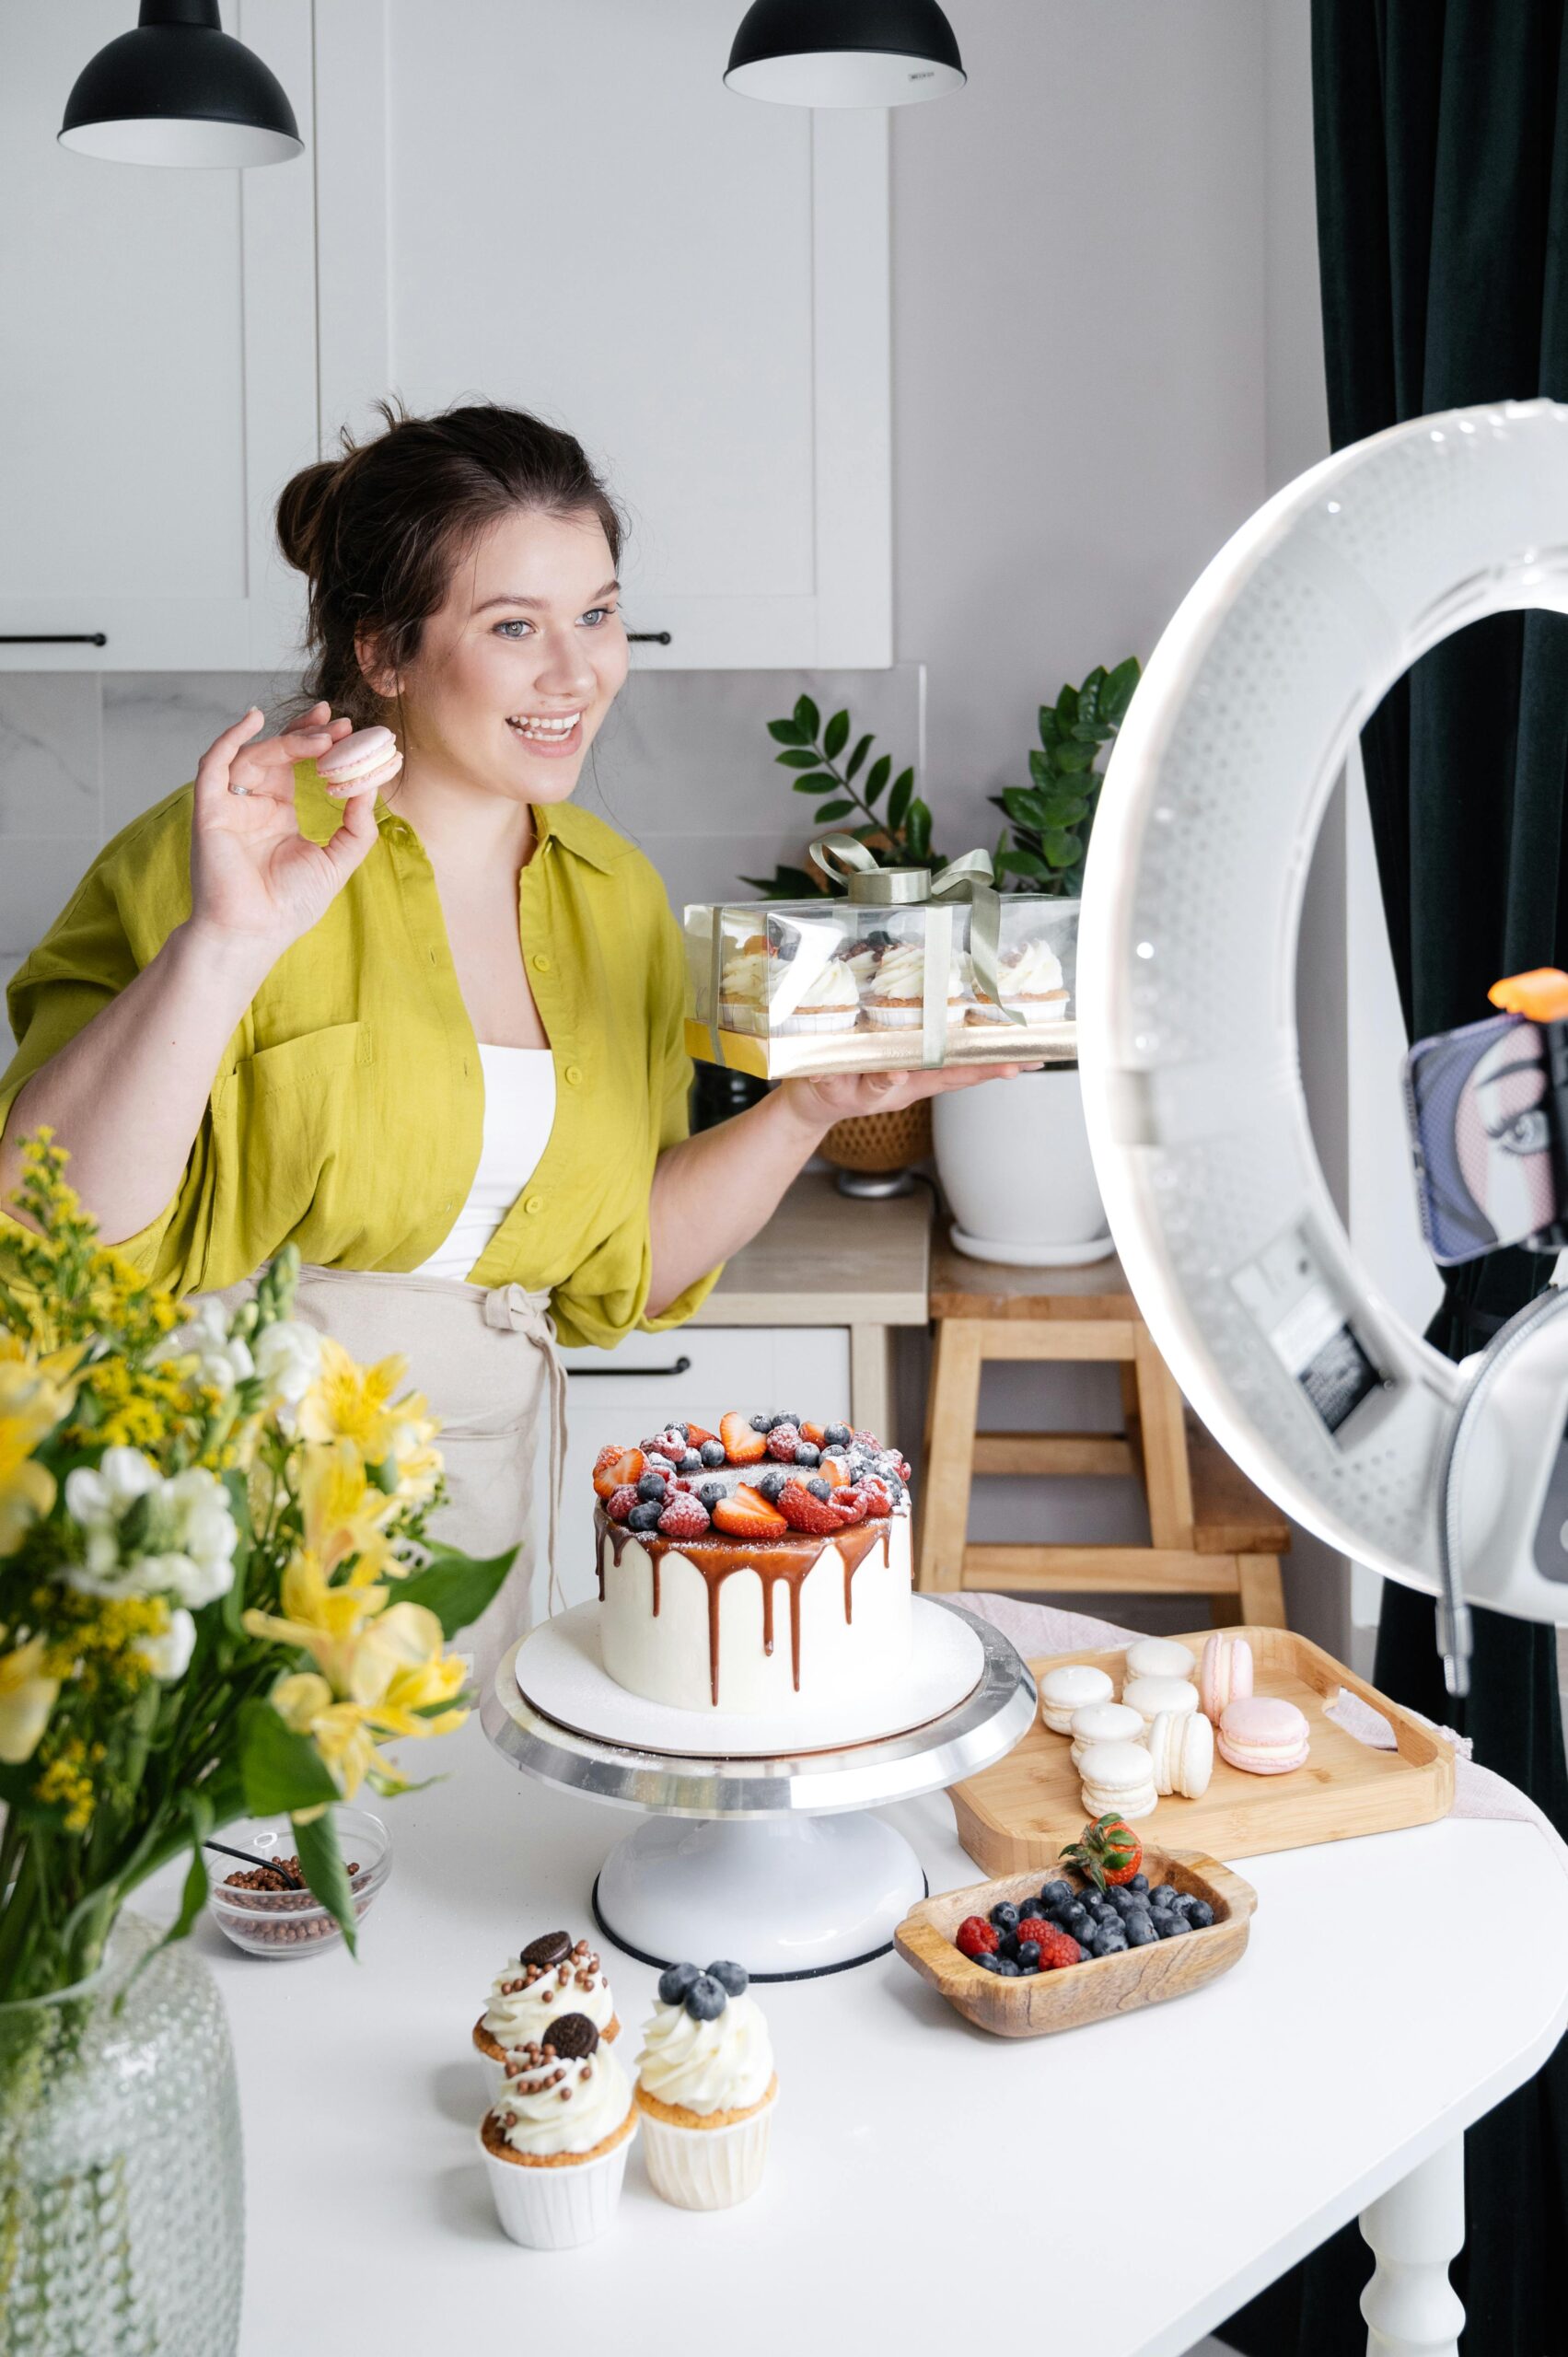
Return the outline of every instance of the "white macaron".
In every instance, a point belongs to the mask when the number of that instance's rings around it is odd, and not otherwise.
[[[1080,1764],[1083,1805],[1092,1817],[1113,1814],[1130,1820],[1154,1813],[1158,1798],[1149,1753],[1142,1744],[1115,1742],[1089,1746]]]
[[[1081,1768],[1083,1754],[1091,1745],[1110,1742],[1143,1743],[1146,1732],[1145,1724],[1136,1711],[1116,1701],[1088,1705],[1074,1713],[1071,1723],[1072,1744],[1071,1754],[1074,1764]]]
[[[1074,1712],[1088,1705],[1112,1701],[1115,1689],[1111,1678],[1103,1670],[1087,1664],[1066,1664],[1047,1671],[1040,1680],[1039,1692],[1041,1717],[1047,1726],[1061,1734],[1069,1734]]]
[[[1197,1668],[1195,1657],[1189,1649],[1171,1640],[1152,1637],[1140,1639],[1127,1648],[1125,1658],[1125,1681],[1153,1677],[1195,1680]]]
[[[1149,1724],[1162,1712],[1179,1713],[1197,1711],[1199,1704],[1198,1688],[1187,1679],[1150,1676],[1132,1679],[1124,1687],[1121,1698],[1124,1704],[1137,1711],[1145,1723]]]
[[[1214,1741],[1213,1724],[1201,1712],[1159,1713],[1148,1729],[1147,1747],[1157,1792],[1162,1795],[1176,1794],[1191,1799],[1200,1798],[1209,1786],[1214,1767]]]

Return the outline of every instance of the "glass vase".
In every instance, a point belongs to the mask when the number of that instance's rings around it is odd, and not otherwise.
[[[185,1943],[145,1961],[159,1936],[154,1926],[122,1913],[98,1973],[62,1992],[0,2006],[0,2357],[227,2357],[237,2348],[242,2281],[243,2219],[238,2089],[224,2009],[213,1975]]]

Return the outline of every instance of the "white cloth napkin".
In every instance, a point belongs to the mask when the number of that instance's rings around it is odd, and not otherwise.
[[[1126,1645],[1141,1633],[1097,1618],[979,1591],[955,1600],[998,1629],[1027,1660],[1059,1653]],[[1501,1776],[1472,1761],[1470,1742],[1446,1727],[1434,1728],[1456,1752],[1453,1816],[1532,1821],[1555,1843],[1558,1839],[1550,1820],[1532,1801]],[[1395,1749],[1393,1731],[1384,1715],[1342,1689],[1336,1702],[1324,1705],[1328,1714],[1358,1740],[1373,1748]]]

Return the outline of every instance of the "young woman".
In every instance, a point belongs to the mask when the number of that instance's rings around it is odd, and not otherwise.
[[[553,1340],[601,1346],[689,1318],[728,1256],[759,1230],[832,1121],[1016,1069],[791,1080],[723,1128],[687,1138],[683,945],[655,869],[627,841],[571,801],[587,751],[627,676],[627,639],[617,610],[621,519],[576,441],[523,412],[477,405],[424,420],[388,415],[384,434],[294,478],[277,510],[284,553],[309,580],[309,712],[271,740],[253,709],[208,748],[194,779],[110,842],[10,988],[18,1051],[0,1086],[0,1202],[15,1191],[21,1137],[52,1125],[102,1235],[177,1291],[234,1287],[292,1238],[305,1260],[298,1310],[366,1362],[400,1351],[445,1428],[450,1542],[487,1555],[525,1538],[536,1437],[548,1419],[559,1476],[564,1383]],[[405,765],[388,793],[328,795],[312,760],[352,729],[380,721],[396,730]],[[487,1619],[482,1656],[526,1624],[528,1564],[523,1560]]]

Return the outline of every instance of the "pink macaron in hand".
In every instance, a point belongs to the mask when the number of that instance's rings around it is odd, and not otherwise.
[[[1230,1702],[1251,1696],[1254,1690],[1254,1657],[1247,1639],[1220,1631],[1205,1639],[1199,1675],[1200,1708],[1217,1725]]]
[[[1234,1767],[1249,1773],[1264,1775],[1283,1774],[1305,1765],[1310,1752],[1308,1728],[1305,1714],[1294,1704],[1282,1699],[1249,1695],[1228,1703],[1220,1720],[1215,1742],[1221,1758]]]
[[[329,793],[341,799],[366,791],[377,791],[397,777],[402,766],[402,757],[391,730],[377,724],[343,737],[316,760],[317,775]]]

